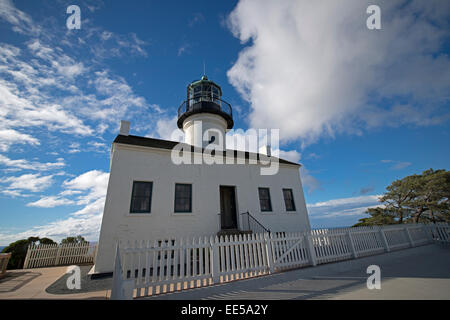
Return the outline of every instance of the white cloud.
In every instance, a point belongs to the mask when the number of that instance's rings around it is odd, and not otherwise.
[[[109,177],[109,173],[96,170],[91,170],[80,175],[73,179],[64,182],[63,185],[67,190],[82,191],[84,194],[78,196],[76,203],[79,205],[88,205],[102,198],[104,204]]]
[[[237,60],[227,74],[230,82],[251,105],[250,123],[253,128],[280,128],[281,139],[301,139],[303,145],[312,143],[324,135],[332,136],[342,132],[360,134],[366,128],[385,125],[394,126],[410,124],[415,125],[433,125],[449,119],[447,104],[450,87],[450,59],[443,51],[450,34],[450,3],[446,1],[377,1],[382,11],[382,31],[368,30],[366,26],[366,9],[371,1],[349,0],[344,2],[287,0],[283,1],[257,0],[241,0],[229,17],[228,24],[234,35],[248,45],[240,52]],[[398,97],[407,103],[397,105]]]
[[[91,170],[63,183],[64,190],[57,196],[46,196],[34,202],[28,203],[27,206],[42,207],[52,207],[64,205],[79,205],[83,207],[72,213],[70,217],[52,222],[48,224],[34,227],[19,233],[0,233],[0,240],[1,244],[7,244],[13,241],[33,236],[48,237],[58,241],[70,235],[82,235],[88,240],[97,241],[98,239],[105,200],[109,174],[98,170]],[[69,200],[68,196],[75,196],[75,198]]]
[[[118,132],[119,121],[126,117],[135,118],[136,130],[149,130],[153,110],[159,115],[165,112],[159,105],[148,103],[144,97],[139,95],[125,79],[104,66],[104,59],[115,57],[147,57],[146,43],[135,32],[124,35],[116,34],[92,25],[92,21],[87,19],[83,23],[84,35],[82,39],[62,28],[52,28],[51,21],[49,26],[33,20],[31,16],[14,7],[12,1],[0,0],[0,22],[8,22],[15,32],[20,32],[24,37],[24,45],[0,43],[0,151],[10,151],[12,145],[18,143],[33,146],[51,146],[62,150],[109,150],[109,146],[97,141],[88,142],[85,148],[67,148],[66,141],[78,143],[80,136],[91,136],[95,132],[100,141],[106,130]],[[98,237],[109,174],[101,171],[91,170],[66,181],[58,194],[44,196],[27,204],[32,207],[49,207],[72,204],[79,206],[69,217],[16,234],[0,234],[0,240],[5,241],[33,235],[49,236],[56,238],[79,234],[93,238]],[[52,177],[60,175],[72,176],[68,173],[60,172],[52,175],[32,174],[13,177],[0,178],[0,193],[11,196],[31,197],[30,193],[43,191],[53,183]],[[22,159],[9,155],[1,155],[0,162],[8,170],[34,170],[41,171],[63,168],[64,159],[48,162],[37,159]],[[70,134],[70,141],[65,138],[60,133]],[[89,11],[97,9],[88,6]],[[48,149],[41,154],[49,154]]]
[[[99,234],[102,216],[101,214],[95,215],[71,217],[52,222],[48,224],[34,227],[18,233],[0,233],[0,241],[3,246],[19,239],[25,239],[31,236],[48,237],[54,240],[59,241],[68,236],[82,235],[87,241],[98,241],[98,236]]]
[[[309,215],[311,220],[330,218],[341,218],[351,216],[359,216],[363,215],[368,208],[378,207],[383,205],[378,202],[380,195],[368,195],[366,196],[362,196],[346,198],[333,199],[321,202],[312,203],[307,205]]]
[[[108,128],[115,129],[110,123],[117,123],[126,115],[132,117],[144,113],[145,109],[154,109],[161,113],[160,107],[146,102],[144,97],[136,95],[124,79],[111,72],[98,62],[98,57],[77,61],[75,52],[90,50],[94,47],[112,53],[116,48],[121,56],[130,56],[130,52],[142,56],[148,55],[142,47],[148,44],[134,33],[124,36],[115,34],[94,26],[88,19],[84,26],[86,33],[86,41],[77,43],[64,32],[50,32],[47,37],[37,37],[31,33],[27,33],[30,37],[23,50],[8,44],[0,43],[0,130],[30,129],[37,127],[45,127],[49,130],[84,136],[91,135],[95,132],[86,122],[94,122],[101,135]],[[30,24],[45,29],[23,12],[14,7],[13,2],[3,0],[0,4],[0,18],[12,24],[16,24],[26,19]],[[13,142],[3,139],[0,145],[0,150],[7,150],[11,144],[20,141],[18,136]],[[148,119],[141,116],[137,118],[144,123],[149,123]],[[29,135],[28,141],[36,143],[37,139]],[[103,41],[115,40],[107,46]],[[23,137],[23,143],[28,140]],[[69,51],[65,46],[69,46]]]
[[[33,192],[39,192],[44,190],[51,186],[53,182],[53,175],[42,176],[39,173],[35,174],[26,174],[19,176],[13,176],[5,178],[0,179],[0,183],[8,183],[10,184],[6,187],[6,191],[16,191],[25,190]],[[2,189],[3,194],[4,193]]]
[[[283,150],[275,150],[273,154],[278,154],[279,157],[286,160],[296,163],[298,163],[300,160],[301,159],[301,155],[298,151],[294,150],[285,151]]]
[[[136,33],[130,33],[126,35],[117,34],[107,30],[104,30],[98,27],[92,26],[88,23],[84,27],[87,34],[83,41],[87,41],[89,44],[89,48],[91,52],[96,58],[101,60],[113,57],[125,57],[136,56],[147,57],[148,54],[145,48],[149,43],[139,38]]]
[[[382,197],[379,195],[369,195],[367,196],[362,196],[346,198],[334,199],[322,202],[318,202],[313,204],[309,204],[308,206],[309,208],[320,207],[333,207],[347,205],[361,204],[368,203],[373,203],[374,201],[378,201],[379,197]]]
[[[180,56],[185,53],[190,51],[191,45],[188,43],[183,43],[178,49],[177,55]]]
[[[193,27],[198,24],[200,24],[205,21],[205,18],[203,14],[199,12],[195,13],[194,13],[190,19],[189,18],[188,25],[189,27]]]
[[[0,18],[4,19],[9,22],[12,26],[12,30],[19,33],[24,34],[36,34],[40,32],[40,27],[35,25],[32,20],[28,15],[21,11],[15,8],[13,4],[10,0],[0,0]]]
[[[0,154],[0,164],[12,168],[22,169],[27,170],[31,170],[44,171],[61,168],[65,166],[64,158],[58,158],[56,162],[50,162],[42,163],[34,161],[29,161],[25,159],[18,159],[14,160]]]
[[[106,153],[111,149],[104,143],[95,141],[92,141],[88,142],[89,147],[90,146],[88,150],[100,153]]]
[[[321,183],[313,176],[308,171],[305,166],[301,166],[303,167],[300,167],[300,173],[302,184],[307,190],[308,194],[310,194],[316,190],[320,190],[321,188]]]
[[[156,132],[151,133],[151,135],[155,135],[160,138],[165,140],[176,141],[180,142],[184,141],[184,132],[177,127],[177,119],[179,118],[175,116],[171,118],[160,118],[156,123]]]
[[[337,210],[338,211],[332,210],[318,216],[317,215],[313,218],[319,218],[323,219],[328,218],[336,218],[348,216],[360,216],[364,214],[369,208],[382,207],[382,205],[374,205],[370,206],[366,206],[347,209]]]
[[[35,207],[52,208],[58,206],[66,205],[75,203],[74,202],[74,201],[68,199],[55,197],[56,196],[47,196],[49,197],[44,197],[34,202],[31,202],[26,205],[30,207]]]
[[[410,166],[413,163],[405,161],[387,160],[382,160],[379,162],[383,163],[387,163],[391,164],[390,170],[400,170]]]
[[[411,165],[413,163],[409,162],[399,162],[395,164],[392,168],[394,170],[400,170],[405,168]]]
[[[40,144],[39,140],[33,137],[28,134],[21,133],[16,130],[12,129],[3,129],[5,130],[0,130],[0,151],[4,152],[9,150],[10,146],[13,144],[23,144],[38,145]],[[0,94],[1,96],[1,91]]]

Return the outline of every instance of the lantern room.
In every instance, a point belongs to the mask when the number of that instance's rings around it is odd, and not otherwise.
[[[185,132],[185,142],[198,147],[204,147],[210,143],[217,142],[225,148],[225,135],[226,131],[231,129],[234,125],[231,105],[222,99],[222,91],[220,86],[204,75],[201,79],[190,83],[187,87],[187,95],[186,100],[181,105],[178,110],[178,119],[177,126]]]

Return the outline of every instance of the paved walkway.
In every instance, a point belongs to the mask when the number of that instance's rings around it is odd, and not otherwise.
[[[450,299],[450,247],[443,247],[436,244],[419,247],[363,258],[299,269],[262,277],[228,283],[209,287],[187,290],[182,292],[166,294],[145,299],[203,300],[220,299],[232,300],[245,299],[263,300],[270,299]],[[67,266],[58,267],[17,270],[8,271],[8,276],[0,280],[0,299],[106,299],[110,297],[110,290],[102,290],[90,292],[71,294],[59,289],[59,282],[64,281]],[[366,270],[368,266],[375,264],[381,268],[381,290],[369,290],[366,286],[367,275]],[[65,294],[51,294],[45,290],[50,287],[56,293],[60,292]]]
[[[31,269],[8,270],[7,274],[4,278],[0,279],[0,299],[105,299],[110,296],[110,290],[104,290],[100,291],[74,294],[51,294],[46,292],[46,288],[65,275],[68,266],[63,266],[61,267],[55,267]]]
[[[166,299],[183,300],[188,299],[199,300],[227,300],[250,299],[258,300],[269,299],[382,299],[450,299],[450,248],[437,245],[424,246],[351,260],[295,270],[262,277],[228,283],[209,287],[188,290],[181,292],[161,295],[142,299]],[[366,271],[369,265],[378,265],[381,270],[381,289],[368,289],[366,284],[368,275]]]

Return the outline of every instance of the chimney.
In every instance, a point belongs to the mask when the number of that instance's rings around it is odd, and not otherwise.
[[[129,135],[130,123],[129,121],[121,120],[120,129],[120,130],[119,134],[122,135],[128,136]]]

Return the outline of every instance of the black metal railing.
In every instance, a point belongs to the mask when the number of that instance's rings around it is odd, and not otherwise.
[[[263,225],[247,211],[248,212],[241,213],[241,215],[246,216],[246,219],[245,218],[241,221],[245,221],[246,220],[247,224],[247,226],[246,224],[247,230],[242,230],[245,231],[251,231],[254,233],[270,233],[271,231]]]
[[[203,109],[206,107],[200,102],[209,102],[207,109],[212,109],[223,112],[227,114],[232,117],[232,109],[231,105],[227,102],[223,100],[213,96],[207,95],[199,96],[187,100],[182,103],[178,109],[178,118],[186,112],[198,109]]]

